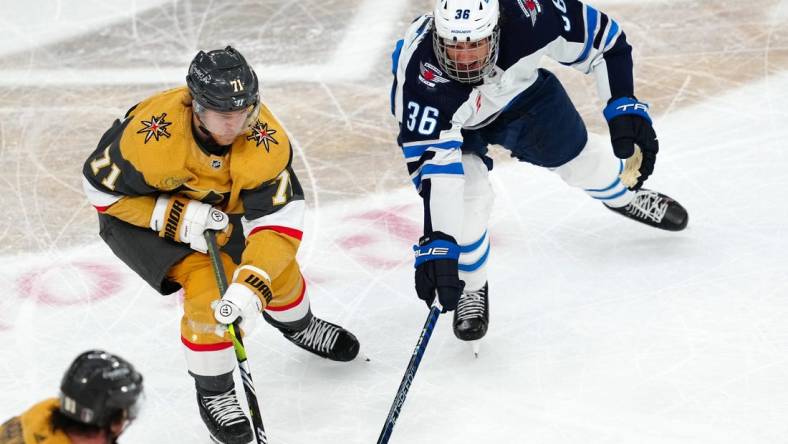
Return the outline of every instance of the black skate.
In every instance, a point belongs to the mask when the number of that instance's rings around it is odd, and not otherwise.
[[[299,331],[292,331],[282,330],[285,337],[299,347],[327,359],[344,362],[353,360],[357,355],[359,351],[359,342],[353,334],[341,327],[318,318],[313,315],[308,325],[303,329]]]
[[[453,326],[454,334],[458,339],[466,341],[475,341],[483,338],[486,334],[489,322],[489,313],[488,284],[486,283],[481,289],[473,291],[464,291],[459,300],[457,308],[454,312]]]
[[[212,393],[197,388],[197,397],[200,414],[210,433],[213,441],[218,444],[247,444],[253,441],[254,437],[249,423],[239,403],[234,389],[221,393]]]
[[[688,225],[688,213],[680,204],[671,198],[655,191],[645,189],[641,189],[636,192],[634,199],[627,205],[623,207],[615,208],[604,205],[609,209],[633,220],[658,228],[670,231],[681,231]]]

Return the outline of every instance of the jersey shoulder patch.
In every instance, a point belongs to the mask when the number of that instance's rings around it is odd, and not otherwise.
[[[473,86],[451,80],[441,69],[432,49],[431,35],[427,35],[410,55],[404,70],[404,80],[399,88],[401,97],[396,106],[401,106],[396,115],[401,118],[399,140],[401,144],[423,139],[437,139],[442,131],[449,129],[453,126],[453,119],[458,110],[468,101],[473,91]]]
[[[261,104],[259,113],[250,129],[236,140],[231,150],[231,170],[234,181],[241,180],[243,189],[257,188],[261,183],[266,182],[278,176],[290,163],[292,154],[291,142],[284,128],[267,106]]]
[[[535,27],[541,15],[543,14],[544,10],[542,3],[546,1],[548,2],[551,0],[514,0],[515,5],[518,7],[524,17],[530,22],[533,27]],[[502,5],[502,8],[504,8],[509,5]]]
[[[59,402],[56,397],[40,402],[21,415],[21,423],[24,440],[19,443],[52,444],[67,444],[71,442],[69,438],[62,431],[52,432],[50,425],[50,419],[53,411],[58,408]],[[10,442],[15,443],[15,441]]]
[[[147,177],[156,177],[165,176],[170,171],[184,164],[193,141],[191,133],[191,98],[186,86],[162,92],[147,99],[134,108],[127,117],[126,127],[120,140],[120,151],[122,156]]]

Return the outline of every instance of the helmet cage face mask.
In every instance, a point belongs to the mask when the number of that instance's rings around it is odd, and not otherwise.
[[[440,36],[437,29],[433,29],[433,48],[440,67],[449,77],[459,82],[469,84],[478,83],[493,70],[498,56],[500,33],[497,25],[491,35],[476,41],[467,40],[463,41],[456,38],[447,39]],[[485,44],[487,48],[484,54],[476,57],[467,57],[462,53],[477,53]]]

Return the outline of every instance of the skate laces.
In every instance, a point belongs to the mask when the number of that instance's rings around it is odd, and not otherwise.
[[[629,214],[642,219],[649,219],[657,223],[661,222],[667,211],[668,207],[668,203],[662,199],[659,193],[649,190],[641,190],[636,195],[632,202],[626,208]]]
[[[334,346],[339,336],[340,332],[339,328],[318,318],[313,317],[307,328],[291,336],[292,339],[314,350],[325,353],[329,353]]]
[[[483,288],[475,291],[464,292],[459,301],[456,311],[457,317],[457,321],[478,317],[482,317],[484,315],[485,305],[485,289]]]
[[[246,417],[237,400],[234,388],[227,392],[217,395],[201,396],[205,407],[220,426],[227,426],[246,421]]]

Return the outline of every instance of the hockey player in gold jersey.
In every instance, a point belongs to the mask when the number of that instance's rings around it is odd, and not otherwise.
[[[238,51],[229,46],[224,49],[198,53],[189,67],[186,86],[159,93],[135,105],[103,135],[96,150],[85,162],[83,186],[90,202],[99,211],[100,235],[118,257],[163,295],[184,289],[184,309],[180,333],[189,372],[195,378],[199,411],[214,440],[223,443],[246,443],[252,440],[251,428],[238,403],[232,378],[236,360],[225,326],[240,318],[243,332],[249,334],[260,314],[296,345],[322,357],[338,361],[351,361],[358,353],[359,343],[349,331],[311,315],[306,285],[295,258],[302,236],[305,205],[303,192],[292,166],[293,152],[286,131],[259,98],[257,76]],[[208,229],[220,231],[222,258],[230,286],[218,302],[219,295],[203,234]]]
[[[100,350],[90,350],[78,356],[63,376],[60,396],[40,402],[18,416],[12,418],[0,425],[0,444],[113,444],[132,420],[136,418],[143,388],[142,377],[131,364],[119,357]]]

